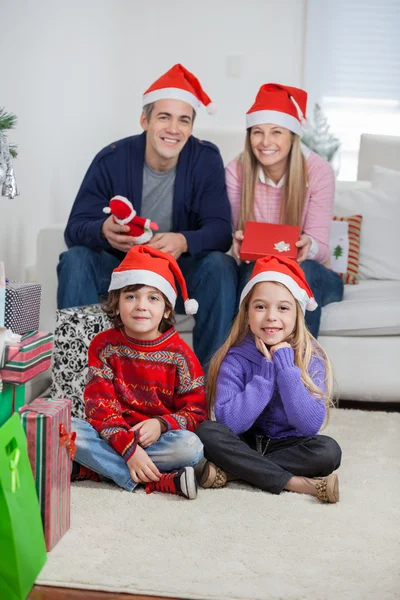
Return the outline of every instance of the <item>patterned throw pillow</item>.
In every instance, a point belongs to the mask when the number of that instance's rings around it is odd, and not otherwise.
[[[334,216],[333,219],[330,238],[331,260],[332,270],[340,274],[345,284],[358,284],[358,278],[360,247],[360,236],[362,219],[362,215],[354,215],[347,217],[342,217]]]

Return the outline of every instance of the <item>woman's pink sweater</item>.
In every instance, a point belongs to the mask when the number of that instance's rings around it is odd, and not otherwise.
[[[311,257],[322,264],[330,260],[329,238],[333,211],[335,188],[335,180],[333,171],[328,162],[315,153],[305,150],[307,162],[309,183],[307,188],[301,227],[302,232],[310,236],[318,244],[318,251]],[[259,179],[256,184],[254,211],[254,220],[271,223],[279,223],[280,208],[283,179],[276,186],[268,179],[265,184]],[[239,215],[241,188],[241,163],[235,158],[225,169],[227,190],[232,212],[233,227],[236,231]]]

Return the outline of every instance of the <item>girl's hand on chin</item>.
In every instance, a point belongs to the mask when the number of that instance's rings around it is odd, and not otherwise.
[[[263,354],[263,356],[269,360],[273,359],[272,358],[271,354],[264,342],[259,337],[255,337],[255,341],[257,349]]]
[[[292,346],[288,343],[286,342],[282,342],[270,347],[270,352],[273,357],[274,352],[275,352],[281,348],[289,348]]]

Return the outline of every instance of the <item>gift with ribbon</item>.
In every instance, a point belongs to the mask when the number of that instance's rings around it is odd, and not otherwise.
[[[13,413],[18,411],[25,403],[25,385],[14,385],[3,382],[0,374],[0,426],[6,422],[10,418]]]
[[[41,373],[47,370],[50,366],[53,347],[53,334],[46,332],[42,332],[32,331],[22,336],[20,342],[15,344],[6,345],[4,353],[5,355],[4,359],[5,365],[0,371],[0,375],[4,382],[13,383],[24,383]]]
[[[10,600],[25,600],[46,560],[46,551],[40,511],[33,477],[27,451],[27,441],[18,415],[14,414],[0,429],[0,585],[0,598]]]
[[[51,550],[70,526],[70,478],[73,458],[75,454],[75,433],[71,433],[71,401],[66,399],[38,398],[20,409],[21,421],[27,437],[28,452],[36,487],[40,507],[47,551]]]

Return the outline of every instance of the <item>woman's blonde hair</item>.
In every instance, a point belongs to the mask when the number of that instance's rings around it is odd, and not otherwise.
[[[304,316],[300,304],[296,301],[296,324],[294,330],[286,341],[291,345],[294,351],[294,363],[301,371],[301,379],[306,387],[316,399],[324,398],[327,411],[324,427],[329,423],[329,411],[333,403],[333,375],[331,363],[326,353],[306,327]],[[249,306],[257,284],[252,288],[243,301],[226,341],[211,359],[206,384],[207,399],[210,411],[213,407],[215,402],[217,381],[221,365],[231,347],[238,346],[250,332],[248,317]],[[323,361],[325,368],[325,393],[315,385],[312,378],[314,374],[308,372],[310,361],[315,355]],[[274,282],[284,287],[280,282]]]
[[[301,150],[301,143],[299,135],[292,133],[292,145],[288,157],[280,211],[280,224],[301,226],[308,176],[306,160]],[[250,141],[251,128],[247,129],[244,149],[239,159],[242,169],[242,181],[239,220],[236,229],[243,230],[248,220],[254,220],[254,210],[255,188],[258,178],[260,165],[253,152]]]

